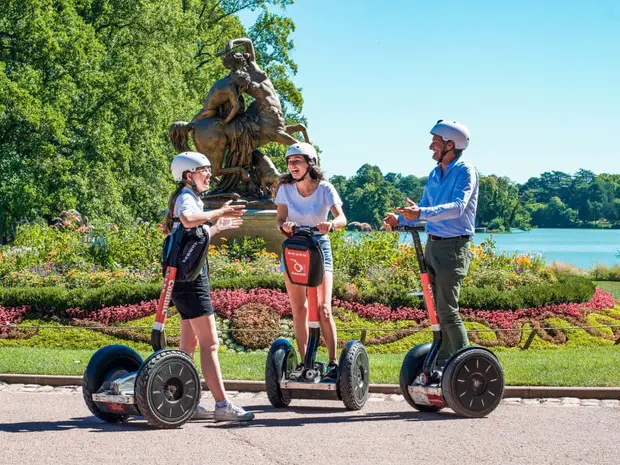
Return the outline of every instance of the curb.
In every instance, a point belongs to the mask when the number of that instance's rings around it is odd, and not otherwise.
[[[522,398],[526,399],[571,397],[583,399],[603,399],[620,400],[620,387],[564,387],[542,386],[506,386],[504,392],[504,398]],[[57,386],[82,385],[82,377],[78,376],[11,374],[0,374],[0,382],[11,384],[31,384]],[[224,380],[226,390],[231,391],[258,392],[265,391],[265,383],[260,381]],[[399,385],[391,384],[371,384],[368,392],[379,394],[401,394]]]

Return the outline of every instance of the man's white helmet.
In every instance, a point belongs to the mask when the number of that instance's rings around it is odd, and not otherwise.
[[[469,141],[469,130],[464,124],[454,121],[439,120],[429,133],[439,136],[446,142],[450,140],[453,141],[457,150],[464,150],[468,147]]]
[[[297,155],[307,156],[310,160],[310,161],[316,165],[318,161],[318,157],[317,153],[315,149],[311,144],[305,142],[301,142],[292,145],[288,148],[285,155],[285,159],[288,159],[290,156]]]
[[[183,173],[187,171],[191,172],[195,172],[197,168],[212,165],[206,156],[197,152],[187,151],[179,154],[174,158],[171,164],[171,170],[175,181],[179,182],[183,180]]]

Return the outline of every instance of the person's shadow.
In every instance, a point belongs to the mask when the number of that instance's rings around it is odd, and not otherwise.
[[[464,419],[451,412],[428,413],[412,411],[364,413],[363,411],[346,415],[335,415],[335,413],[349,412],[343,408],[329,408],[306,406],[300,406],[283,409],[277,409],[269,405],[247,406],[246,409],[257,414],[254,420],[247,422],[218,422],[209,419],[189,421],[188,423],[203,423],[205,427],[225,428],[266,427],[270,426],[291,427],[316,424],[339,423],[368,423],[386,421],[413,421],[418,422],[456,420]],[[91,416],[73,418],[69,420],[49,421],[35,421],[0,424],[0,432],[14,433],[55,431],[60,432],[75,429],[86,429],[99,433],[147,431],[153,429],[140,417],[134,417],[125,423],[108,423]],[[293,418],[262,417],[260,413],[284,413],[293,412],[304,416]]]
[[[210,423],[204,426],[208,427],[227,428],[280,426],[284,427],[288,426],[292,427],[316,424],[339,423],[368,423],[386,421],[435,421],[458,420],[465,419],[450,412],[429,413],[414,411],[408,411],[386,412],[366,413],[362,411],[345,415],[334,415],[335,413],[350,412],[343,408],[327,408],[307,406],[301,406],[278,409],[268,405],[259,405],[255,406],[247,406],[246,410],[254,412],[256,416],[254,420],[247,422],[238,422],[220,423],[206,420]],[[303,415],[302,417],[290,418],[261,417],[260,413],[277,413],[279,412],[291,412]]]
[[[11,423],[0,423],[0,432],[17,433],[29,432],[66,431],[74,429],[88,429],[94,432],[132,432],[151,429],[145,422],[111,423],[107,423],[93,416],[72,418],[70,420],[48,421],[35,421]]]

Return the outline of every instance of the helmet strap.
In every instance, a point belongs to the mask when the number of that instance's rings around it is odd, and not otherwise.
[[[454,146],[452,149],[446,150],[441,151],[441,154],[439,159],[437,163],[437,164],[441,164],[445,156],[450,152],[454,150]],[[447,144],[448,140],[447,142],[446,140],[446,146]]]
[[[202,192],[198,190],[196,185],[190,175],[190,179],[185,179],[185,180],[184,184],[192,190],[196,195],[200,196],[202,193]],[[194,172],[189,172],[192,173]]]
[[[296,183],[302,182],[305,178],[309,175],[310,167],[314,165],[314,164],[310,159],[308,156],[304,155],[304,157],[306,160],[309,166],[305,173],[304,174],[300,179],[295,180]]]
[[[309,169],[307,170],[306,171],[302,177],[294,181],[297,183],[301,182],[307,177],[309,173]]]

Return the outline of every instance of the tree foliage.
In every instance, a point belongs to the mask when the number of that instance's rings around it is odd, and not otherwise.
[[[507,178],[494,175],[480,176],[478,207],[476,225],[497,231],[505,231],[511,228],[529,229],[533,227],[558,228],[583,227],[620,227],[620,175],[604,174],[597,175],[588,170],[580,170],[573,175],[557,171],[531,178],[521,186]],[[345,213],[350,221],[367,222],[379,228],[382,215],[397,205],[404,205],[405,196],[417,202],[421,199],[424,187],[427,181],[426,177],[405,176],[398,173],[389,173],[383,176],[377,166],[365,165],[352,177],[334,176],[331,180],[343,197]]]
[[[271,75],[285,106],[292,117],[301,118],[303,101],[300,90],[290,81],[298,68],[291,57],[293,22],[288,18],[270,13],[269,6],[286,7],[293,0],[5,0],[0,11],[0,190],[0,242],[11,236],[17,224],[42,218],[48,221],[62,210],[77,209],[86,216],[125,221],[138,217],[154,219],[165,206],[172,185],[168,167],[173,155],[167,131],[171,121],[190,119],[200,107],[212,83],[227,72],[214,55],[230,39],[249,35],[235,14],[247,9],[260,11],[256,24],[248,32],[257,45],[258,60]]]

